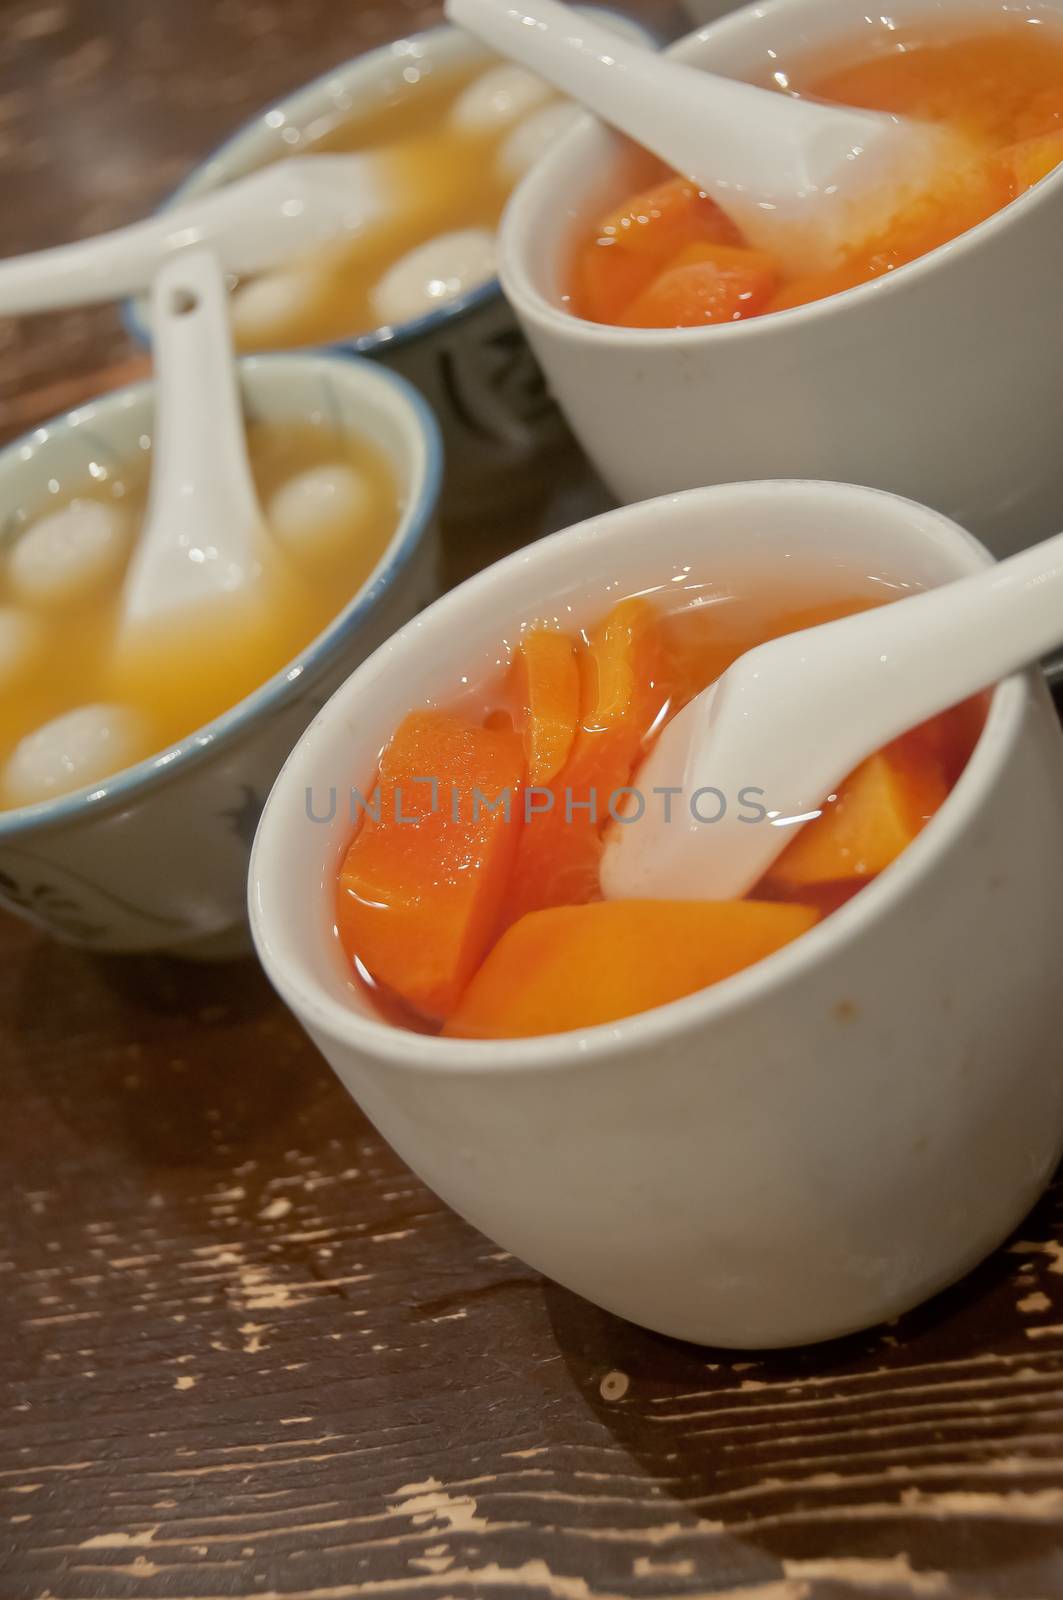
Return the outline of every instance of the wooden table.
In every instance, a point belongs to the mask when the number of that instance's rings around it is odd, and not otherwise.
[[[0,927],[0,1133],[6,1226],[0,1242],[0,1365],[7,1390],[0,1457],[0,1600],[301,1596],[320,1600],[739,1595],[744,1600],[1063,1596],[1063,1243],[1058,1194],[1049,1195],[1011,1243],[962,1285],[891,1327],[804,1352],[768,1356],[688,1348],[624,1324],[544,1281],[457,1220],[398,1161],[334,1081],[250,963],[214,969],[83,956],[5,920]],[[0,15],[0,250],[15,251],[135,218],[248,112],[347,54],[435,17],[419,0],[6,0]],[[11,435],[138,364],[111,310],[0,326],[0,429]],[[447,529],[453,574],[558,520],[557,490],[517,529]],[[552,476],[567,494],[580,491],[581,467],[571,451]],[[679,25],[672,5],[646,0],[637,9],[667,30]]]

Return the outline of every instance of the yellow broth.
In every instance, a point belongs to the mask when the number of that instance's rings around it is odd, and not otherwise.
[[[264,510],[277,490],[301,472],[328,465],[352,468],[365,489],[356,523],[329,549],[308,559],[279,549],[251,599],[214,600],[189,616],[177,615],[162,625],[122,631],[122,586],[129,555],[109,582],[63,604],[35,604],[21,596],[12,580],[11,557],[19,539],[39,519],[77,500],[94,500],[122,507],[135,536],[144,520],[150,465],[150,440],[144,436],[141,456],[115,465],[95,461],[83,480],[58,483],[46,502],[21,507],[8,524],[0,566],[0,607],[29,617],[36,633],[32,653],[23,668],[0,683],[0,809],[15,803],[2,776],[19,741],[53,719],[82,706],[105,703],[128,707],[137,714],[144,733],[132,760],[160,752],[229,709],[295,658],[339,613],[369,577],[394,532],[399,512],[398,488],[389,460],[367,441],[338,435],[330,425],[307,423],[282,428],[252,422],[247,437],[255,482]]]
[[[487,65],[437,68],[423,59],[405,70],[418,75],[411,83],[398,74],[396,83],[373,107],[310,128],[292,149],[298,153],[377,152],[388,188],[396,197],[395,212],[354,240],[330,245],[291,265],[296,272],[306,263],[312,273],[305,299],[270,324],[268,339],[252,337],[236,323],[237,342],[240,349],[298,347],[341,340],[376,327],[381,322],[372,305],[371,295],[386,270],[411,250],[442,234],[476,227],[494,232],[514,181],[501,170],[499,152],[521,117],[489,130],[458,128],[448,118],[461,93],[486,71],[500,65],[493,57]]]

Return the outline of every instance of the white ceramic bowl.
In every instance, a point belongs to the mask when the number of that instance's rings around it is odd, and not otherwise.
[[[1063,318],[1058,317],[1058,263],[1063,257],[1063,168],[973,230],[906,268],[827,300],[741,323],[683,330],[626,330],[576,320],[559,303],[574,226],[625,196],[617,138],[595,123],[575,127],[546,155],[513,195],[500,234],[502,282],[569,421],[607,483],[622,501],[735,478],[799,476],[850,480],[908,495],[955,516],[1001,555],[1047,535],[1063,524],[1063,385]],[[1001,0],[898,0],[881,19],[858,0],[768,0],[733,13],[681,41],[670,53],[726,75],[760,79],[821,48],[919,23],[972,28],[1001,16]],[[1061,0],[1030,0],[1030,13],[1063,26]]]
[[[0,904],[66,941],[102,950],[169,950],[192,956],[224,955],[246,947],[246,871],[251,840],[263,800],[292,744],[337,685],[384,639],[434,597],[437,545],[434,518],[441,474],[441,447],[434,418],[417,392],[375,363],[323,355],[274,355],[241,361],[241,381],[248,414],[269,422],[325,416],[340,430],[373,440],[391,459],[400,486],[402,510],[398,525],[369,579],[303,653],[238,705],[169,750],[88,789],[38,805],[0,812]],[[52,422],[0,452],[0,503],[9,509],[46,499],[48,479],[81,479],[93,459],[128,461],[152,426],[152,385],[143,384],[109,395]],[[10,522],[0,533],[0,546],[14,535]]]
[[[996,691],[984,733],[954,792],[903,857],[834,916],[761,964],[683,1001],[589,1032],[498,1043],[424,1037],[381,1022],[349,981],[331,924],[335,876],[352,828],[345,795],[370,783],[380,747],[409,708],[456,699],[464,674],[486,673],[520,622],[540,614],[592,621],[619,595],[659,584],[778,585],[796,601],[853,594],[887,581],[929,586],[979,568],[989,557],[966,532],[934,512],[869,489],[802,481],[722,486],[623,508],[546,539],[479,575],[432,606],[359,669],[318,716],[289,759],[265,807],[251,862],[252,935],[271,980],[360,1104],[407,1162],[460,1213],[516,1255],[607,1309],[670,1335],[731,1346],[773,1346],[827,1338],[899,1313],[965,1272],[1007,1235],[1049,1180],[1063,1141],[1058,952],[1063,935],[1063,739],[1039,674],[1014,677]],[[325,818],[330,787],[340,796],[333,819]]]
[[[429,400],[442,427],[447,461],[447,508],[466,515],[510,504],[538,480],[542,455],[563,435],[563,424],[497,280],[493,278],[462,297],[408,323],[377,328],[331,345],[331,349],[379,357],[417,386]],[[269,107],[244,126],[186,179],[166,203],[169,207],[215,189],[270,162],[312,148],[315,137],[354,110],[384,102],[401,87],[403,71],[426,65],[443,69],[496,59],[477,40],[457,28],[445,24],[372,50],[339,66]],[[147,301],[142,299],[127,306],[127,326],[142,343],[150,342]],[[592,6],[594,13],[640,42],[655,43],[650,34],[628,18]]]

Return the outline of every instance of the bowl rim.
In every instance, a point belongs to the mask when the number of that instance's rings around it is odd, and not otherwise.
[[[212,193],[229,181],[203,182],[214,166],[227,166],[243,145],[251,143],[271,112],[281,111],[292,102],[324,93],[333,81],[360,68],[368,75],[386,58],[396,55],[396,46],[461,33],[455,25],[444,21],[371,47],[325,71],[270,102],[239,125],[187,173],[155,209],[155,215],[181,203],[190,193]],[[303,353],[311,350],[343,355],[381,353],[402,348],[457,318],[505,297],[498,270],[488,279],[437,308],[406,321],[392,325],[384,324],[356,335],[287,349],[254,353]],[[125,330],[140,346],[151,346],[150,324],[140,310],[146,296],[127,296],[118,310]],[[650,47],[660,48],[660,36],[655,30],[613,6],[592,3],[586,9],[616,18],[634,33],[641,34]],[[469,36],[469,45],[480,50],[487,49]]]
[[[382,365],[350,355],[319,350],[300,352],[269,352],[237,358],[238,372],[252,375],[257,368],[285,365],[325,366],[333,377],[389,387],[405,410],[412,436],[419,441],[422,458],[408,488],[420,477],[420,488],[409,498],[380,557],[358,590],[306,647],[241,700],[167,748],[95,784],[30,805],[0,811],[0,844],[28,832],[61,826],[135,800],[177,771],[183,772],[204,757],[246,735],[257,718],[280,707],[299,689],[319,675],[335,654],[369,618],[407,568],[422,543],[436,511],[443,475],[443,448],[438,421],[427,401],[409,381]],[[155,381],[150,378],[105,394],[62,413],[9,443],[0,452],[0,471],[28,449],[42,449],[53,434],[76,429],[82,419],[150,403]]]
[[[630,328],[590,321],[558,305],[537,286],[527,264],[523,241],[542,206],[542,194],[551,191],[556,211],[557,175],[580,167],[570,152],[589,131],[586,121],[567,130],[513,189],[503,213],[498,230],[500,284],[517,312],[544,329],[583,344],[626,343],[636,350],[692,348],[699,343],[767,338],[773,330],[786,331],[849,311],[875,296],[905,294],[942,265],[979,249],[987,239],[1008,230],[1063,185],[1063,164],[979,223],[901,267],[816,300],[735,322],[680,328]],[[741,7],[686,33],[665,47],[664,53],[688,62],[697,54],[697,46],[760,26],[764,18],[794,10],[793,0],[763,0],[760,4]]]
[[[274,806],[279,789],[301,774],[310,728],[297,741],[264,806],[251,853],[248,882],[249,920],[255,949],[272,985],[303,1025],[340,1048],[404,1070],[464,1073],[560,1070],[614,1054],[660,1049],[678,1035],[707,1028],[731,1014],[756,1005],[766,992],[800,980],[806,972],[830,960],[835,950],[892,909],[969,826],[1007,765],[1038,670],[1031,667],[994,686],[985,725],[965,767],[943,804],[899,858],[851,900],[788,945],[751,966],[701,991],[623,1019],[583,1030],[524,1038],[483,1040],[420,1034],[376,1017],[362,1015],[325,991],[306,957],[306,980],[274,946],[260,884],[283,873],[283,847],[272,836]],[[751,487],[850,494],[887,500],[938,527],[958,552],[964,543],[982,566],[994,558],[974,536],[946,515],[899,495],[867,486],[808,479],[776,479],[707,486],[659,496],[599,514],[538,540],[531,550],[547,554],[562,542],[577,544],[588,527],[650,514],[655,507],[715,498]],[[457,597],[477,596],[487,605],[493,582],[527,567],[528,550],[509,555],[440,597],[417,621],[451,608]],[[367,685],[379,674],[393,671],[392,652],[418,645],[408,626],[354,671],[319,714],[314,726],[346,704],[355,678]]]

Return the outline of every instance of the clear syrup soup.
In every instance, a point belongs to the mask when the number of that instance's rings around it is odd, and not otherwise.
[[[980,696],[916,728],[859,766],[793,838],[750,894],[732,901],[604,900],[599,878],[605,836],[636,803],[627,792],[661,727],[744,651],[768,639],[882,603],[898,592],[861,593],[855,580],[853,594],[817,604],[791,587],[674,600],[670,583],[621,601],[579,632],[529,619],[496,675],[451,704],[410,711],[384,749],[377,774],[351,773],[353,835],[340,865],[331,912],[350,981],[386,1021],[423,1032],[487,1039],[553,1034],[606,1024],[696,992],[766,957],[829,916],[890,866],[945,801],[977,741],[988,702]],[[752,825],[771,826],[760,790],[674,796],[671,805],[695,808],[709,850],[721,807],[738,809]],[[648,794],[645,815],[664,799]]]
[[[332,621],[369,577],[394,532],[399,514],[398,486],[390,463],[375,446],[309,422],[295,426],[248,425],[252,471],[271,537],[269,574],[248,601],[217,601],[160,625],[131,630],[121,628],[123,582],[146,509],[151,440],[144,435],[137,458],[119,461],[100,456],[79,478],[54,482],[45,502],[22,506],[8,519],[0,546],[0,810],[45,800],[90,784],[163,750],[226,711],[291,661]]]
[[[535,157],[575,116],[573,109],[533,75],[493,58],[466,66],[436,66],[426,55],[413,53],[396,58],[393,83],[378,100],[350,115],[328,119],[301,132],[292,153],[355,152],[374,158],[395,204],[393,212],[356,239],[327,246],[236,288],[233,313],[238,345],[243,349],[313,345],[340,340],[386,325],[396,325],[423,316],[491,279],[495,272],[494,231],[510,191]]]
[[[791,64],[774,74],[774,85],[783,91],[945,125],[962,137],[964,158],[936,173],[929,188],[901,201],[893,216],[869,235],[857,232],[830,268],[797,274],[768,252],[750,247],[739,231],[705,194],[632,146],[618,192],[626,197],[582,225],[575,240],[566,304],[585,320],[630,327],[695,327],[743,320],[815,301],[892,272],[963,233],[1025,193],[1063,161],[1063,31],[1018,12],[977,33],[918,33],[889,25],[874,29],[874,38]]]

